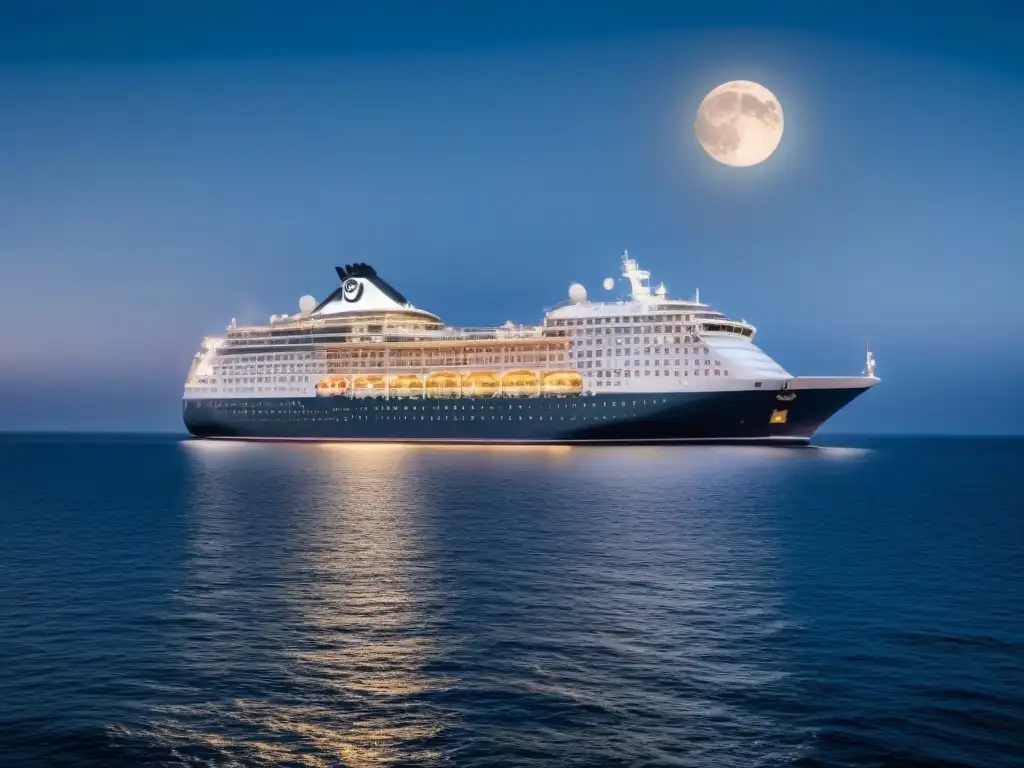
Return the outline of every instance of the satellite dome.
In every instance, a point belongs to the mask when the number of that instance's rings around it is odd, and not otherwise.
[[[579,283],[572,283],[569,288],[569,292],[568,293],[570,301],[575,304],[580,304],[585,302],[587,298],[587,293],[585,287]]]
[[[311,313],[318,303],[312,295],[304,295],[299,300],[299,306],[300,314],[307,315]]]
[[[615,283],[614,278],[608,277],[603,280],[603,288],[607,291],[611,291],[614,287]]]

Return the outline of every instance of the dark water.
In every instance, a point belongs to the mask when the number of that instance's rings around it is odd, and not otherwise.
[[[539,449],[229,445],[150,437],[6,437],[0,447],[0,764],[22,766],[354,766],[446,764],[456,766],[1020,766],[1024,744],[1024,440],[875,440],[817,449],[713,448]]]

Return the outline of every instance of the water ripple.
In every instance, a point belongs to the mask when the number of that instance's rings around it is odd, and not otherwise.
[[[792,766],[1011,766],[1024,751],[1024,599],[1015,573],[1024,553],[1024,524],[1014,498],[1021,443],[888,441],[813,449],[431,449],[397,446],[256,446],[135,438],[0,438],[4,493],[0,497],[0,691],[0,764],[126,766]]]

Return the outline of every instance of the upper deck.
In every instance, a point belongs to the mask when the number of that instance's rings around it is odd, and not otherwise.
[[[230,326],[221,352],[248,350],[255,348],[335,344],[358,345],[421,345],[425,344],[454,345],[504,344],[529,342],[560,341],[569,335],[566,330],[535,326],[518,326],[510,324],[501,327],[455,328],[438,324],[426,324],[386,315],[370,315],[358,318],[331,319],[305,318],[272,321],[268,326]]]
[[[625,252],[622,257],[622,278],[629,284],[629,292],[626,297],[611,301],[590,301],[583,286],[574,283],[570,288],[569,299],[546,311],[545,326],[552,329],[572,328],[572,332],[579,336],[581,326],[610,326],[610,333],[634,333],[639,334],[679,332],[694,334],[727,334],[752,340],[757,330],[744,320],[735,320],[701,302],[698,293],[692,300],[670,299],[663,283],[652,291],[650,285],[650,273],[640,269],[636,261]],[[607,277],[603,286],[607,292],[615,289],[615,281]]]
[[[692,334],[727,334],[752,340],[757,330],[744,320],[734,320],[699,301],[699,294],[692,300],[667,299],[664,284],[651,292],[648,272],[640,270],[635,260],[623,253],[623,276],[630,285],[629,297],[613,301],[588,301],[585,290],[578,284],[571,285],[569,299],[547,310],[541,325],[516,325],[510,322],[502,326],[457,328],[445,325],[437,316],[413,306],[404,296],[380,278],[370,265],[358,264],[336,268],[342,285],[321,302],[294,315],[273,315],[267,325],[239,326],[232,321],[221,353],[274,347],[291,348],[309,345],[483,345],[538,341],[567,341],[584,333],[583,326],[609,325],[621,332],[649,333],[688,332]],[[610,279],[605,281],[605,288],[611,291]]]
[[[458,328],[447,325],[436,315],[414,306],[363,263],[337,269],[342,285],[321,302],[303,296],[298,314],[273,316],[266,325],[239,326],[233,320],[225,336],[205,340],[187,380],[196,394],[224,396],[321,392],[325,380],[331,392],[342,379],[355,390],[399,391],[414,379],[424,385],[435,378],[494,376],[499,381],[528,373],[539,381],[569,373],[578,374],[586,391],[655,392],[743,387],[746,380],[786,379],[790,375],[752,342],[756,329],[744,320],[734,320],[700,301],[699,293],[689,300],[669,298],[663,284],[651,291],[648,274],[624,253],[623,275],[630,292],[608,301],[589,301],[581,284],[570,286],[569,300],[547,310],[540,324]],[[610,277],[603,284],[610,293],[616,285]]]
[[[272,316],[268,325],[239,326],[232,321],[221,353],[248,351],[270,347],[291,347],[307,345],[460,345],[501,344],[550,341],[567,336],[566,332],[540,326],[519,326],[508,323],[499,327],[454,328],[446,325],[435,315],[415,307],[405,297],[379,277],[373,268],[365,263],[336,268],[342,285],[316,306],[292,315]]]

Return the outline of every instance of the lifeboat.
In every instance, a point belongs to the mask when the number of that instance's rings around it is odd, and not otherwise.
[[[382,391],[386,389],[386,377],[382,375],[372,374],[355,376],[352,387],[358,393],[373,392],[378,390]]]
[[[497,395],[501,389],[501,378],[494,372],[474,372],[462,376],[461,381],[462,395],[491,397]]]
[[[445,371],[440,371],[431,374],[426,377],[425,386],[428,393],[433,396],[450,397],[460,395],[460,378],[457,373]]]
[[[540,379],[536,373],[528,370],[518,370],[505,373],[501,379],[501,383],[502,389],[505,393],[513,395],[529,395],[538,393],[541,384]]]
[[[423,388],[423,382],[418,375],[411,374],[396,375],[391,377],[389,384],[390,389],[397,392],[398,394],[417,393],[422,392]]]
[[[320,396],[332,396],[343,395],[349,390],[349,382],[347,376],[329,376],[320,378],[315,385],[316,394]]]
[[[583,390],[583,383],[582,376],[578,373],[574,371],[556,371],[546,374],[543,378],[543,385],[544,391],[553,394],[580,394]]]

